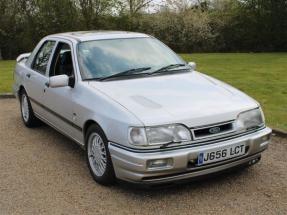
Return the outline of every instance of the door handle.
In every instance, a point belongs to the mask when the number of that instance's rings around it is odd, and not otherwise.
[[[25,75],[27,76],[25,77],[30,78],[31,76],[31,74],[29,73]]]
[[[47,88],[49,88],[49,82],[45,82],[44,86],[45,84],[45,88],[43,90],[44,94],[45,93]]]

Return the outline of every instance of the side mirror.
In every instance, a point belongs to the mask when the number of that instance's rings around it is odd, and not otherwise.
[[[59,75],[51,77],[50,77],[49,81],[46,85],[49,87],[53,88],[64,87],[69,86],[69,77],[66,75]]]
[[[188,62],[188,64],[192,70],[195,70],[196,68],[196,63],[194,62]]]

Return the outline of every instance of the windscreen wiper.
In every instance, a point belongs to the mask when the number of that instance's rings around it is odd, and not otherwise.
[[[149,73],[150,74],[163,73],[161,72],[171,71],[169,70],[174,69],[179,67],[188,66],[185,64],[171,64],[166,66],[165,66],[159,69]]]
[[[120,72],[106,77],[96,79],[101,81],[110,79],[119,77],[133,75],[138,74],[140,74],[144,71],[151,69],[151,67],[142,67],[138,68],[135,68],[123,71],[124,72]]]
[[[170,145],[172,144],[181,143],[180,141],[172,141],[165,143],[159,147],[162,149],[165,148]]]

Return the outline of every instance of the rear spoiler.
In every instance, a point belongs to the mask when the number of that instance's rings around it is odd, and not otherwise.
[[[32,53],[22,53],[24,54],[20,54],[16,59],[17,63],[18,63],[24,60],[26,61],[30,55]]]

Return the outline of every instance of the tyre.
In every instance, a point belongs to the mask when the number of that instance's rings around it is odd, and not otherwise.
[[[34,114],[29,98],[25,90],[22,90],[20,94],[20,106],[22,119],[25,125],[30,128],[33,127],[39,126],[40,125],[40,121]]]
[[[86,157],[88,166],[91,174],[94,180],[100,184],[108,186],[109,185],[111,185],[115,183],[115,176],[111,158],[108,147],[108,142],[106,137],[104,133],[100,127],[95,124],[93,124],[88,128],[85,136],[86,148]]]

